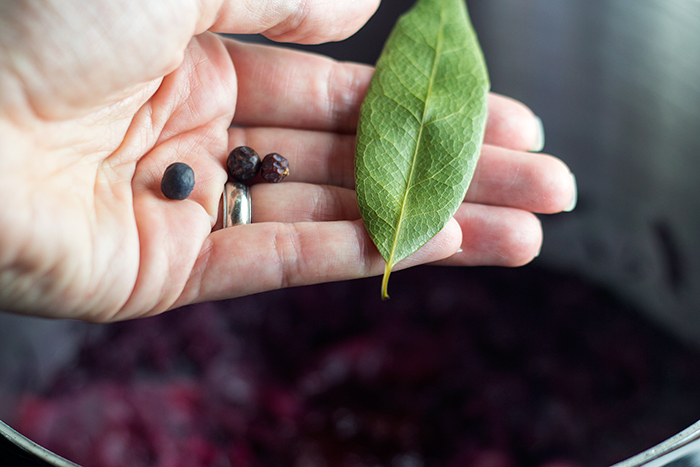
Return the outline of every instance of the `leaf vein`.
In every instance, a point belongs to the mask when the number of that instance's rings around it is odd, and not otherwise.
[[[399,217],[392,244],[391,250],[387,264],[390,269],[393,265],[399,235],[404,218],[407,201],[415,171],[416,162],[425,123],[425,119],[432,90],[432,85],[434,80],[438,62],[440,57],[440,47],[443,39],[444,17],[444,11],[441,11],[440,18],[440,22],[433,61],[424,104],[421,123],[412,158],[411,167],[406,188],[400,210]]]

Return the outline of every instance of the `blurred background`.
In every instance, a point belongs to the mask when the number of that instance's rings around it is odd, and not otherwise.
[[[468,7],[486,57],[494,91],[524,101],[545,122],[546,152],[564,159],[578,179],[579,203],[572,213],[542,217],[545,237],[542,254],[533,264],[517,269],[477,268],[465,270],[424,267],[392,274],[392,301],[378,301],[379,279],[315,286],[190,307],[152,319],[102,326],[0,315],[0,418],[41,444],[83,465],[370,467],[611,465],[654,445],[700,419],[700,198],[695,180],[700,168],[700,2],[685,0],[469,0]],[[376,15],[358,34],[343,42],[302,48],[344,60],[374,63],[395,20],[414,3],[410,0],[385,0]]]

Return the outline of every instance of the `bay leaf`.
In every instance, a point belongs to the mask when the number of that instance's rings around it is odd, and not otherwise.
[[[416,4],[397,21],[383,49],[361,109],[356,143],[355,174],[357,198],[364,224],[386,263],[381,293],[383,298],[388,298],[388,279],[394,265],[415,252],[439,232],[454,214],[463,200],[475,169],[482,145],[487,115],[487,95],[490,86],[486,66],[477,38],[470,21],[464,0],[419,0]]]

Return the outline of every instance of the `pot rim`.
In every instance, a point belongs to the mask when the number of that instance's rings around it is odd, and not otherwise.
[[[54,453],[40,445],[32,441],[12,428],[8,425],[1,421],[0,422],[0,434],[12,443],[24,450],[55,467],[80,467],[80,466]]]
[[[635,467],[649,464],[655,461],[659,461],[652,464],[655,466],[663,466],[671,463],[677,459],[687,456],[700,454],[700,420],[679,433],[649,449],[628,459],[613,465],[612,467]]]

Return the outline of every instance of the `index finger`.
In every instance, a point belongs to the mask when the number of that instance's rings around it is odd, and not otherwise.
[[[352,133],[356,131],[360,108],[373,74],[373,68],[366,65],[339,61],[317,54],[256,44],[248,44],[226,39],[225,44],[236,70],[238,81],[238,94],[234,119],[234,124],[246,127],[275,127],[346,133]],[[497,94],[490,94],[488,98],[489,115],[486,128],[485,143],[515,150],[528,151],[542,148],[538,146],[542,140],[541,125],[533,112],[520,102]]]
[[[233,124],[249,127],[280,127],[327,131],[339,133],[355,133],[360,107],[373,73],[373,67],[354,63],[339,62],[321,55],[276,47],[244,43],[226,39],[225,45],[231,57],[238,79],[238,93]]]

